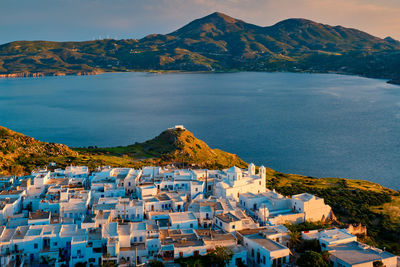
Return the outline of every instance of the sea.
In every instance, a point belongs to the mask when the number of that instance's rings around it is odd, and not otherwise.
[[[245,161],[269,167],[282,172],[318,177],[338,177],[369,180],[396,190],[400,190],[400,86],[387,84],[385,80],[330,74],[241,72],[235,73],[176,73],[160,74],[134,72],[130,73],[110,73],[92,76],[78,76],[0,79],[0,125],[44,141],[62,143],[75,147],[126,145],[151,139],[166,129],[178,125],[183,125],[211,147],[237,154]]]

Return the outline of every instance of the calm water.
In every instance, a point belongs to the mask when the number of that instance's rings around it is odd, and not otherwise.
[[[163,130],[176,124],[182,124],[211,146],[235,153],[247,161],[265,165],[280,171],[323,177],[343,177],[367,179],[400,190],[400,86],[386,85],[385,81],[348,76],[316,74],[266,73],[197,74],[169,74],[159,75],[144,73],[115,73],[95,76],[0,79],[0,124],[44,141],[58,142],[73,146],[85,146],[92,145],[105,146],[124,145],[154,137]]]

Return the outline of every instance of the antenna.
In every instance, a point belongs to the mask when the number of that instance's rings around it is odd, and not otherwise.
[[[124,217],[122,221],[123,223],[126,217],[126,201],[124,201]]]
[[[208,195],[208,169],[206,169],[206,175],[205,179],[206,178],[205,183],[206,191],[205,189],[206,193],[206,199]]]

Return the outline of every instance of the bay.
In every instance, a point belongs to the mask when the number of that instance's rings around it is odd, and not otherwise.
[[[72,146],[108,146],[125,145],[150,139],[164,130],[177,124],[182,124],[190,131],[213,147],[237,154],[245,161],[267,166],[279,171],[319,177],[340,177],[370,180],[394,189],[400,189],[400,87],[388,84],[381,80],[331,74],[263,73],[241,72],[242,73],[196,74],[111,73],[92,76],[82,76],[0,79],[0,125],[44,141],[63,143]]]

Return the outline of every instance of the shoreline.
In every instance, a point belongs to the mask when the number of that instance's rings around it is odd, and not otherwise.
[[[210,71],[196,71],[174,70],[154,70],[152,69],[148,70],[145,69],[141,70],[132,70],[120,71],[98,70],[87,72],[68,73],[64,72],[31,72],[9,73],[4,73],[0,74],[0,79],[15,78],[33,78],[67,76],[87,76],[103,74],[110,73],[125,73],[138,72],[156,74],[203,74],[236,73],[245,72],[268,73],[283,73],[316,74],[333,74],[350,76],[354,76],[371,79],[384,80],[388,84],[400,86],[400,79],[396,79],[362,76],[362,75],[340,72],[329,71],[325,72],[296,71],[258,71],[236,70]]]

